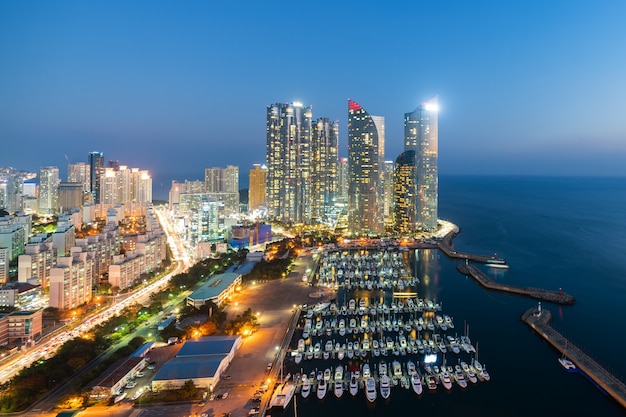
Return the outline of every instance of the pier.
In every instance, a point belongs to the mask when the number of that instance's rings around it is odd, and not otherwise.
[[[593,381],[624,408],[626,408],[626,385],[605,369],[593,359],[583,352],[566,338],[550,326],[550,322],[552,316],[550,312],[544,309],[540,306],[530,309],[523,314],[521,319],[535,331],[565,356],[566,356],[583,372]]]
[[[504,259],[493,256],[482,255],[459,252],[453,249],[452,244],[452,240],[459,232],[458,228],[444,236],[437,246],[443,252],[450,258],[470,260],[476,262],[488,264],[487,263],[499,264],[503,265],[507,263]]]
[[[484,288],[505,292],[528,296],[540,300],[565,305],[571,305],[575,303],[575,298],[565,292],[549,290],[539,288],[525,287],[521,287],[498,283],[491,278],[486,274],[475,266],[470,264],[457,265],[457,270],[466,276],[470,276],[480,283]]]

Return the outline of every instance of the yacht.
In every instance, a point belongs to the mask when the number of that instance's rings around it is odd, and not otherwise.
[[[379,384],[381,396],[385,399],[389,398],[391,390],[390,381],[390,377],[386,374],[382,374],[379,380]]]
[[[335,371],[334,378],[334,393],[337,398],[340,398],[343,394],[343,368],[340,364],[336,369]]]
[[[569,372],[574,371],[577,369],[575,364],[573,362],[568,359],[564,357],[558,359],[559,363]]]
[[[311,391],[311,382],[308,376],[304,375],[302,379],[302,381],[301,394],[303,398],[307,398],[309,395]]]
[[[294,383],[286,382],[279,385],[275,391],[270,401],[270,408],[274,407],[281,408],[285,409],[291,400],[295,392],[296,386]]]
[[[323,378],[318,381],[318,382],[316,394],[317,394],[317,398],[321,400],[325,397],[327,389],[327,381]]]
[[[366,397],[369,402],[373,402],[375,401],[377,396],[376,385],[375,381],[373,377],[370,376],[365,378],[364,382],[365,390]]]
[[[441,383],[444,387],[445,389],[450,390],[452,387],[452,380],[449,373],[448,372],[444,367],[441,372],[440,379]]]
[[[359,378],[359,371],[351,372],[351,376],[349,385],[349,389],[350,393],[352,396],[356,396],[358,392]]]
[[[467,386],[467,381],[464,376],[462,369],[460,365],[456,365],[455,367],[454,374],[454,378],[459,386],[462,388],[466,388]]]
[[[411,376],[411,384],[414,392],[419,395],[422,393],[423,389],[421,379],[418,372],[416,370]]]

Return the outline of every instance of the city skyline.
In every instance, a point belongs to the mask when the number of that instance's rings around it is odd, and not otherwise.
[[[395,160],[403,150],[403,114],[438,94],[441,108],[440,174],[626,175],[622,162],[626,154],[626,127],[620,123],[620,104],[626,88],[624,56],[620,41],[626,34],[622,23],[626,5],[616,1],[591,6],[585,2],[488,2],[393,5],[370,2],[357,9],[348,4],[318,3],[318,10],[326,10],[323,28],[304,5],[269,12],[261,5],[151,2],[94,4],[69,1],[62,4],[6,2],[0,5],[0,36],[6,63],[0,70],[0,134],[6,149],[0,157],[0,165],[37,172],[41,166],[58,166],[64,179],[65,163],[85,161],[86,153],[95,150],[124,159],[129,165],[146,167],[157,179],[181,179],[193,173],[200,179],[205,167],[235,165],[245,171],[257,163],[265,163],[265,107],[272,103],[300,101],[320,115],[339,122],[339,156],[347,156],[347,122],[345,100],[352,99],[386,120],[386,160]],[[291,48],[289,62],[302,62],[297,71],[287,71],[280,53],[271,53],[273,43],[290,43],[304,45]],[[28,144],[29,152],[20,151],[18,144]],[[360,65],[364,56],[368,56],[368,65]]]

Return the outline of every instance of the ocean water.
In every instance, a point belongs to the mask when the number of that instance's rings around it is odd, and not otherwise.
[[[523,286],[560,289],[575,296],[577,301],[572,307],[541,303],[553,314],[552,325],[624,382],[626,374],[626,328],[624,304],[626,297],[626,178],[488,177],[454,177],[440,177],[440,217],[458,225],[462,230],[453,243],[457,250],[488,255],[495,254],[506,259],[511,269],[483,269],[498,281]],[[558,364],[559,353],[520,320],[520,316],[528,309],[537,305],[537,300],[483,289],[474,281],[460,274],[455,269],[459,261],[450,260],[437,250],[420,250],[412,261],[416,275],[421,279],[417,295],[442,303],[442,312],[454,317],[455,331],[462,335],[464,327],[477,349],[480,362],[489,370],[492,380],[471,385],[462,390],[456,384],[449,393],[440,387],[434,394],[426,391],[419,397],[410,390],[394,387],[389,399],[368,403],[362,392],[353,399],[346,391],[340,400],[329,391],[323,401],[317,400],[313,392],[306,400],[297,395],[289,408],[280,414],[286,416],[357,416],[426,415],[508,416],[625,416],[626,412],[610,398],[605,396],[580,374],[567,372]],[[299,364],[308,372],[312,367],[326,364]]]

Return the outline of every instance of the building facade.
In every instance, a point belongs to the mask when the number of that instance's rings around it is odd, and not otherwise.
[[[415,151],[411,150],[402,153],[397,159],[395,164],[394,181],[394,231],[397,235],[402,236],[410,235],[415,231],[416,191],[416,162]]]
[[[269,216],[288,222],[301,223],[308,223],[311,217],[311,147],[312,107],[305,107],[299,103],[278,103],[267,107],[266,132],[267,197],[266,204]]]
[[[101,177],[104,173],[104,167],[105,169],[103,153],[94,151],[95,152],[90,152],[88,157],[89,161],[90,190],[93,196],[93,201],[96,203],[100,203],[100,185]]]
[[[339,121],[331,121],[327,118],[321,118],[313,123],[312,128],[311,153],[311,194],[311,221],[315,222],[322,220],[326,217],[327,208],[331,206],[337,198],[338,192],[338,155],[339,125]]]
[[[249,189],[248,193],[249,207],[249,211],[253,211],[265,206],[267,173],[267,166],[259,164],[254,164],[252,169],[249,172]]]
[[[353,235],[366,234],[378,234],[384,232],[383,223],[382,184],[381,176],[382,164],[384,160],[384,118],[370,115],[361,105],[352,100],[348,100],[348,150],[349,182],[348,205],[348,229]]]
[[[416,154],[417,184],[416,207],[416,228],[421,230],[432,231],[437,229],[438,209],[438,96],[421,104],[413,112],[405,114],[404,122],[405,138],[405,150],[414,150]]]
[[[58,195],[59,189],[59,172],[58,167],[52,166],[48,166],[40,168],[39,177],[39,191],[38,200],[39,212],[44,215],[55,215],[59,213]]]

